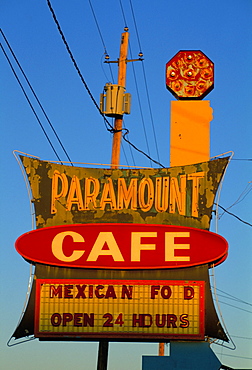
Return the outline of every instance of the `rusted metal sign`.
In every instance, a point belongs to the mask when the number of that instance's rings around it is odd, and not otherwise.
[[[208,232],[215,195],[229,159],[223,158],[197,164],[159,169],[102,169],[67,166],[27,157],[20,156],[30,183],[36,219],[36,230],[21,237],[17,243],[17,250],[21,247],[20,241],[25,241],[20,250],[21,254],[36,265],[30,298],[25,312],[12,337],[19,338],[35,333],[40,339],[60,340],[70,336],[77,340],[108,337],[107,324],[112,324],[110,340],[122,340],[126,337],[137,341],[171,338],[182,339],[190,338],[202,340],[205,335],[227,340],[215,311],[210,291],[208,271],[209,263],[218,264],[226,258],[227,244],[221,238]],[[141,288],[150,300],[150,304],[142,304],[145,310],[129,311],[132,299],[130,293]],[[182,301],[167,312],[167,300],[173,305],[173,298],[168,296],[176,288],[183,293],[189,287],[198,292],[194,297],[180,295]],[[85,304],[95,302],[102,308],[101,312]],[[116,303],[105,309],[102,303],[110,300]],[[123,329],[120,325],[126,317],[128,323]],[[136,300],[142,299],[142,293],[136,293]],[[53,285],[53,297],[47,295]],[[215,248],[204,248],[211,243],[215,244]],[[162,299],[155,307],[151,305],[158,302],[157,297]],[[118,304],[122,304],[121,309],[117,309]],[[190,316],[192,311],[197,315]],[[120,294],[123,290],[124,298]]]
[[[37,229],[56,225],[96,223],[126,223],[172,225],[180,225],[208,230],[209,229],[213,204],[217,189],[229,158],[222,158],[206,162],[184,166],[160,169],[108,169],[86,168],[61,165],[28,157],[20,156],[31,186],[35,209]]]

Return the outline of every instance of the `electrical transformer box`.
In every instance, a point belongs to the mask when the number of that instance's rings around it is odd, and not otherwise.
[[[125,87],[118,85],[115,84],[107,83],[104,88],[104,93],[100,95],[100,109],[102,113],[109,117],[116,117],[121,116],[124,114],[130,114],[131,98],[131,94],[127,93],[125,93]]]

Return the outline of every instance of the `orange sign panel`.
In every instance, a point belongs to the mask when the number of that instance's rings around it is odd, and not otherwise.
[[[95,340],[99,338],[107,338],[111,340],[167,339],[196,339],[200,340],[204,338],[204,303],[205,299],[204,292],[204,281],[165,281],[153,280],[149,281],[115,280],[91,280],[65,279],[57,280],[37,279],[36,288],[35,337],[68,338],[81,337],[86,339]]]

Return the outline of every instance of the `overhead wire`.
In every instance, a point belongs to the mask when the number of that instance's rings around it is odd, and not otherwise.
[[[111,81],[110,80],[108,77],[104,67],[104,55],[103,53],[100,59],[100,62],[101,68],[107,81]],[[112,82],[114,83],[114,81],[112,78]]]
[[[146,143],[147,150],[149,157],[150,155],[150,150],[148,140],[145,123],[142,106],[140,96],[139,90],[137,82],[135,70],[134,63],[132,63],[132,66],[133,74],[135,82],[137,98],[139,106],[139,108],[143,130]],[[132,54],[130,42],[129,44],[130,57],[132,60]]]
[[[234,206],[238,204],[243,201],[248,194],[249,194],[252,189],[252,181],[249,181],[247,185],[240,195],[239,196],[236,201],[227,208],[225,209],[227,210],[231,209]],[[225,212],[223,212],[220,216],[219,214],[219,219],[223,216]]]
[[[129,28],[128,27],[126,17],[124,11],[121,0],[119,0],[120,7],[122,12],[123,20],[124,18],[125,27]]]
[[[123,7],[122,8],[122,4],[120,0],[120,5],[123,19],[124,19],[125,28],[127,29],[128,28],[126,18]],[[132,160],[135,165],[135,163],[134,156],[132,150],[132,146],[129,145],[129,147],[131,155]],[[124,126],[124,122],[123,120],[123,124]],[[125,141],[125,137],[123,137],[124,139]],[[128,134],[129,136],[129,133]]]
[[[104,48],[104,51],[105,59],[108,59],[109,57],[109,55],[106,48],[103,36],[102,35],[101,29],[100,29],[98,21],[92,5],[91,0],[89,0],[89,4],[93,15],[96,26]],[[114,79],[111,66],[108,62],[111,75],[112,80],[114,83]]]
[[[99,35],[104,48],[105,59],[107,60],[109,59],[109,55],[106,48],[104,38],[102,34],[101,29],[98,22],[94,9],[92,5],[91,0],[89,0],[89,4],[92,12]],[[126,161],[127,165],[129,165],[129,164],[126,153],[122,142],[121,145],[122,151]],[[111,63],[107,63],[109,66],[112,81],[114,84],[114,77],[112,72]],[[103,67],[103,62],[102,65],[102,69],[104,73],[107,80],[109,80],[107,77],[107,76]],[[129,144],[130,151],[132,155],[132,147]],[[133,163],[135,167],[135,163],[133,155],[132,156],[133,162]]]
[[[47,140],[59,162],[62,163],[60,158],[54,146],[44,128],[42,123],[39,118],[24,88],[19,78],[16,73],[14,68],[4,48],[2,44],[0,42],[0,46],[5,56],[14,75],[25,97],[32,111],[35,116],[37,121],[43,132]]]
[[[131,156],[132,161],[135,167],[135,164],[136,166],[135,159],[133,153],[132,147],[133,149],[132,145],[129,144],[128,147],[129,145],[129,149]],[[125,141],[125,138],[124,139]]]
[[[149,146],[146,129],[145,124],[142,107],[139,91],[135,72],[134,63],[132,63],[133,76],[134,78],[136,90],[137,97],[138,103],[141,119],[144,134],[147,150],[149,157],[150,155],[150,151]],[[127,26],[127,22],[125,14],[121,0],[119,0],[120,5],[122,13],[123,18],[125,23],[125,28],[129,28]],[[132,55],[131,44],[129,40],[129,49],[130,57],[132,60]]]
[[[241,219],[241,218],[234,214],[230,212],[219,204],[218,205],[219,209],[220,208],[225,212],[239,220],[241,222],[248,225],[248,226],[252,227],[252,224],[248,222]],[[216,203],[213,204],[217,205]]]
[[[224,299],[228,299],[232,301],[234,301],[238,303],[242,303],[247,305],[252,306],[250,303],[244,302],[235,298],[232,298],[225,295],[219,294],[218,295],[218,296],[224,298]]]
[[[56,138],[58,142],[66,156],[70,163],[72,162],[62,142],[59,137],[43,107],[40,101],[31,84],[27,76],[22,67],[15,54],[2,29],[0,29],[0,31],[12,55],[19,68],[25,79],[32,93],[36,100],[46,119]]]
[[[221,292],[222,293],[223,293],[229,297],[227,297],[225,298],[231,297],[232,299],[237,301],[238,302],[252,306],[252,304],[242,300],[241,299],[234,296],[218,288],[216,288],[216,290]]]
[[[139,106],[139,108],[143,129],[146,145],[148,154],[150,157],[150,150],[147,135],[145,123],[142,107],[139,90],[136,77],[135,68],[133,63],[132,65],[133,75],[134,77],[136,89],[137,98]],[[129,42],[130,58],[132,58],[132,55],[130,43]]]
[[[76,70],[82,82],[92,101],[100,114],[103,118],[106,123],[107,129],[109,131],[113,133],[116,132],[116,131],[110,123],[106,118],[104,114],[101,112],[100,108],[94,98],[84,78],[72,53],[66,39],[58,21],[55,13],[52,7],[50,0],[47,0],[47,4],[52,15],[54,21],[61,36],[63,42],[71,59]],[[128,140],[127,141],[126,136],[129,132],[130,131],[127,129],[122,129],[122,131],[126,131],[123,135],[123,139],[127,142],[136,150],[144,155],[153,162],[164,168],[164,166],[160,163],[151,158],[150,156],[143,151],[138,148],[132,143]]]
[[[99,107],[90,90],[81,72],[73,55],[68,44],[60,25],[56,17],[56,15],[49,0],[47,0],[47,3],[52,15],[54,21],[61,36],[63,42],[71,59],[72,63],[73,63],[76,70],[90,97],[97,109],[104,118],[104,116],[102,112],[101,112]],[[108,120],[106,120],[106,123],[113,129],[112,125],[110,124]]]
[[[150,101],[149,90],[148,88],[146,74],[144,65],[144,61],[143,60],[141,64],[142,66],[143,74],[147,99],[149,110],[152,128],[153,135],[156,149],[158,160],[159,162],[160,160],[158,146],[157,141],[156,134],[154,126],[154,122],[151,105]],[[134,12],[132,2],[133,1],[129,0],[133,19],[137,37],[139,46],[139,51],[140,49],[139,55],[143,54],[142,53],[142,49],[141,45],[140,40],[138,29]]]
[[[217,309],[220,316],[221,321],[224,329],[227,336],[230,340],[232,345],[232,347],[229,346],[222,343],[220,344],[218,341],[214,342],[215,344],[220,345],[225,348],[232,349],[230,350],[235,350],[236,348],[236,346],[232,338],[229,333],[223,317],[222,311],[221,310],[217,293],[216,280],[215,273],[215,269],[213,264],[213,268],[211,269],[212,273],[213,289],[214,297],[212,298],[215,298]]]
[[[124,146],[122,142],[121,147],[123,152],[127,165],[129,165],[129,164],[126,153],[124,147]]]
[[[228,162],[225,168],[219,185],[217,190],[216,197],[216,204],[215,202],[216,207],[215,212],[214,210],[216,216],[215,223],[215,232],[218,233],[218,226],[219,216],[218,218],[219,212],[219,204],[221,192],[225,176],[227,171],[228,165],[229,165],[231,160],[234,155],[234,152],[232,151],[228,151],[230,152],[223,153],[219,155],[212,158],[210,159],[214,159],[229,155],[228,156]]]
[[[153,159],[144,152],[138,148],[136,146],[126,139],[126,135],[128,134],[129,130],[126,130],[128,131],[123,134],[123,139],[127,142],[135,149],[146,156],[148,158],[153,162],[162,167],[163,168],[165,168],[165,166],[164,166],[159,162]]]
[[[238,307],[225,302],[218,300],[218,302],[223,304],[237,309],[248,313],[252,313],[252,311],[251,311]]]

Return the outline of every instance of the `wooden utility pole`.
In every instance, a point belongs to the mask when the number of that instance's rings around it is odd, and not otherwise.
[[[113,169],[118,168],[120,161],[120,148],[121,144],[122,130],[123,116],[120,116],[115,118],[114,127],[115,133],[114,131],[113,138],[112,148],[111,167]],[[125,87],[126,83],[126,76],[127,58],[129,33],[125,32],[123,33],[122,33],[120,49],[120,53],[118,63],[118,85],[121,86]]]
[[[122,129],[123,115],[115,117],[114,128],[115,131],[113,135],[112,151],[111,164],[111,168],[114,169],[118,168],[120,161],[120,150],[122,133]],[[127,59],[129,32],[124,32],[121,36],[120,52],[119,56],[118,65],[118,85],[125,87],[126,83],[126,75]],[[107,369],[109,342],[105,340],[99,342],[98,359],[97,366],[97,370],[107,370]]]

